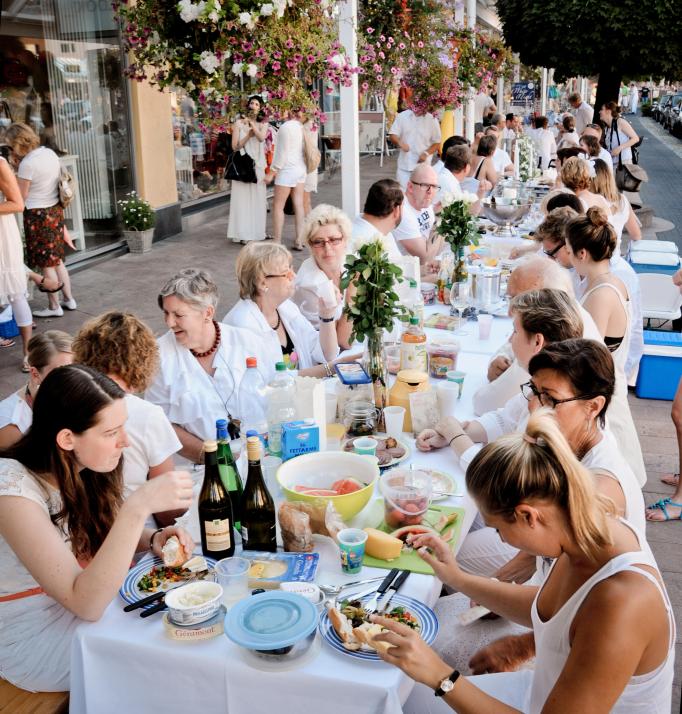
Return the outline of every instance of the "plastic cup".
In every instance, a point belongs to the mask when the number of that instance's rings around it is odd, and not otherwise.
[[[280,488],[276,478],[277,471],[282,463],[282,459],[272,455],[267,455],[262,458],[261,462],[264,478],[269,491],[273,496],[279,493]]]
[[[455,383],[458,385],[458,398],[461,398],[466,373],[461,371],[449,371],[446,376],[447,376],[447,381]]]
[[[363,530],[355,528],[348,528],[340,531],[337,535],[337,540],[340,548],[341,568],[344,573],[354,574],[360,572],[365,551],[365,544],[368,536]]]
[[[228,610],[235,604],[242,599],[249,596],[248,578],[248,574],[251,563],[248,559],[240,557],[233,557],[223,559],[217,562],[215,568],[215,572],[218,583],[223,587],[223,593],[222,602]]]
[[[386,358],[387,362],[387,367],[390,374],[396,374],[400,369],[400,344],[392,344],[385,347]]]
[[[337,411],[338,397],[336,393],[327,391],[325,394],[325,407],[326,423],[330,424],[337,422]]]
[[[377,440],[371,437],[362,437],[354,439],[353,443],[353,449],[356,454],[375,456],[378,444]]]
[[[493,321],[493,316],[489,314],[478,314],[478,320],[479,340],[485,340],[489,339],[492,325]]]
[[[402,435],[403,431],[403,427],[406,410],[404,407],[396,406],[386,406],[383,410],[386,432],[389,436],[396,438]]]
[[[455,382],[449,381],[439,383],[436,390],[440,414],[442,418],[449,416],[455,416],[456,402],[460,398],[461,392],[460,385]]]

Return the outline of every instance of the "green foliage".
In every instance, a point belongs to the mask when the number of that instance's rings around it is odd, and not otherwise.
[[[458,255],[463,248],[469,244],[478,245],[479,235],[476,220],[471,214],[468,202],[461,200],[455,200],[442,208],[436,228],[438,234],[443,236],[451,247],[454,254]]]
[[[127,199],[118,202],[124,229],[128,231],[142,231],[147,230],[153,227],[155,223],[155,214],[148,201],[141,198],[134,191],[127,194]]]
[[[378,238],[362,245],[356,255],[351,254],[347,256],[341,281],[341,289],[344,290],[352,284],[355,288],[355,295],[344,307],[344,315],[354,323],[350,341],[356,340],[361,341],[370,336],[378,329],[392,330],[393,320],[406,312],[399,302],[399,297],[394,289],[397,282],[402,282],[402,269],[390,261],[381,240]]]
[[[665,77],[672,79],[682,78],[682,9],[679,2],[671,0],[551,0],[497,0],[496,9],[502,23],[505,39],[524,64],[539,67],[554,67],[557,81],[575,76],[600,74]]]

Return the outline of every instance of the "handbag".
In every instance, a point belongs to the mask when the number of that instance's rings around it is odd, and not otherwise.
[[[617,187],[620,191],[635,192],[639,191],[640,186],[642,182],[648,181],[648,175],[641,167],[635,164],[622,162],[619,154],[619,162],[615,172],[615,179]]]
[[[257,183],[257,179],[254,160],[243,150],[233,152],[229,157],[226,165],[225,176],[228,180],[250,183]]]
[[[59,202],[64,209],[68,208],[74,197],[75,193],[75,184],[74,179],[70,172],[63,166],[61,166],[58,181],[58,188]]]
[[[318,136],[317,132],[313,132],[305,126],[303,128],[303,151],[306,168],[306,172],[309,174],[317,170],[321,161],[321,153],[318,147],[317,136]]]

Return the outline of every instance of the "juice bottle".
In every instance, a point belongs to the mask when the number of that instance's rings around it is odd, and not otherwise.
[[[426,372],[428,371],[428,359],[426,347],[426,336],[419,324],[419,318],[416,316],[411,316],[409,327],[404,331],[401,338],[400,365],[400,370],[411,369]]]

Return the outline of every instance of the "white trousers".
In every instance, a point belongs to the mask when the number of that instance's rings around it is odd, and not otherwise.
[[[497,571],[518,554],[518,550],[502,541],[494,529],[486,527],[468,532],[457,555],[457,562],[464,571],[473,574],[488,577],[493,577]]]

